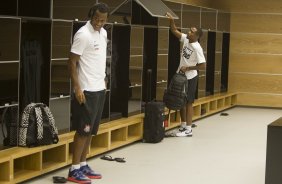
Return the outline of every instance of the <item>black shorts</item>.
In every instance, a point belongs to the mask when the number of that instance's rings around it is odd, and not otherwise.
[[[193,78],[188,80],[188,84],[187,97],[187,103],[193,103],[195,99],[196,92],[198,80],[198,77],[199,79],[198,74],[197,76]]]
[[[71,109],[72,121],[72,129],[76,130],[78,134],[83,135],[96,135],[98,131],[99,126],[103,110],[106,92],[104,90],[95,92],[84,91],[85,98],[86,100],[85,104],[79,104],[74,94],[72,97]]]

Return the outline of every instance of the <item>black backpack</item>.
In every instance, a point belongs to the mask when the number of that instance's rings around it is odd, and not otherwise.
[[[167,88],[164,92],[163,101],[164,102],[166,107],[171,110],[178,110],[182,108],[186,103],[187,101],[187,97],[186,92],[188,89],[188,81],[186,75],[183,73],[176,73],[172,78],[169,85],[168,90]]]
[[[23,111],[19,129],[19,135],[18,139],[19,146],[23,146],[32,147],[42,145],[47,145],[57,143],[59,140],[58,135],[58,131],[55,125],[55,121],[53,116],[48,106],[42,103],[31,103],[25,107],[24,111]]]
[[[1,120],[1,126],[3,138],[3,145],[6,146],[17,146],[17,138],[18,130],[17,132],[18,118],[18,106],[8,106],[10,107],[5,107],[2,113]]]

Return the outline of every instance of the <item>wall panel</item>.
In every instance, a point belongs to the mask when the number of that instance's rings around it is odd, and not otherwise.
[[[230,48],[231,46],[230,52],[233,53],[255,53],[274,54],[282,54],[282,34],[276,35],[278,34],[262,34],[242,33],[232,33],[231,35],[231,39]]]
[[[227,10],[233,12],[239,12],[258,13],[281,13],[282,11],[281,1],[279,0],[247,0],[249,1],[243,0],[218,0],[214,1],[210,1],[210,5],[211,7],[220,9]]]
[[[282,23],[282,14],[256,14],[258,13],[253,14],[245,13],[246,14],[240,13],[235,13],[233,14],[232,15],[232,24],[231,26],[232,32],[237,32],[258,33],[268,33],[268,34],[272,33],[276,33],[281,34],[282,32],[282,26],[281,21]]]
[[[265,93],[282,94],[282,75],[261,74],[257,74],[237,73],[230,73],[229,76],[229,84],[233,84],[228,87],[232,91],[242,92],[257,93]]]
[[[280,94],[272,94],[254,93],[239,93],[237,96],[237,105],[242,105],[264,107],[281,107],[282,95]]]
[[[229,72],[245,72],[260,73],[281,74],[282,74],[282,54],[276,55],[256,54],[250,54],[246,53],[246,54],[235,53],[231,53],[230,55]]]

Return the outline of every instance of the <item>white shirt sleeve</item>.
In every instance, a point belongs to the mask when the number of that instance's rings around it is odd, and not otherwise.
[[[89,41],[88,40],[85,35],[81,32],[77,32],[74,37],[73,43],[71,48],[71,52],[73,53],[81,56],[83,52],[87,46]]]
[[[185,40],[189,40],[187,38],[187,34],[182,33],[180,40],[180,42],[184,42]]]

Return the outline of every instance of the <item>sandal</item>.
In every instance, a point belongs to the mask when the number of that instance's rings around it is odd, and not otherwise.
[[[109,155],[105,155],[101,157],[102,160],[115,161],[115,159],[114,159]]]
[[[64,177],[58,176],[53,176],[53,183],[66,183],[67,181],[68,180]]]
[[[126,162],[124,158],[114,158],[115,161],[123,163]]]

